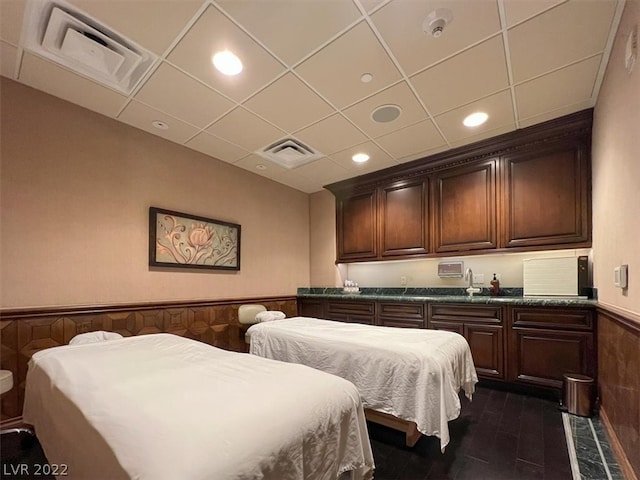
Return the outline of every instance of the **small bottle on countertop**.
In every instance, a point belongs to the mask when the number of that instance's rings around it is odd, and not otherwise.
[[[500,287],[500,283],[496,276],[494,272],[493,277],[493,278],[490,282],[491,286],[491,290],[490,292],[491,296],[498,296],[499,294]]]

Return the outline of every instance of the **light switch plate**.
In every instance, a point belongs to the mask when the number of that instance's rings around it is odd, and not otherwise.
[[[614,284],[615,286],[623,289],[627,288],[628,278],[628,265],[621,265],[614,268]]]

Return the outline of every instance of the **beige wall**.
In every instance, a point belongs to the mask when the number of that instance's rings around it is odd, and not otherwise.
[[[339,268],[335,265],[336,253],[336,229],[335,198],[329,191],[325,190],[310,195],[310,286],[317,287],[331,287],[341,285],[342,283]]]
[[[1,307],[6,308],[228,298],[296,294],[296,287],[309,284],[309,204],[308,195],[159,138],[6,79],[1,80],[0,254],[1,274]],[[241,272],[153,270],[148,267],[148,206],[154,206],[242,224]]]
[[[593,171],[593,229],[594,277],[600,301],[636,314],[640,314],[640,59],[636,61],[634,70],[630,75],[624,68],[625,43],[632,27],[640,25],[640,1],[630,0],[626,4],[595,110],[592,153]],[[629,288],[625,291],[613,286],[613,268],[622,264],[629,264]]]

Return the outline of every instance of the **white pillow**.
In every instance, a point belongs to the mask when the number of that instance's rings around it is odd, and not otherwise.
[[[260,323],[263,322],[278,320],[286,318],[286,315],[281,311],[261,311],[256,316],[256,322]]]
[[[88,344],[97,343],[105,341],[121,339],[123,336],[119,334],[114,332],[100,331],[96,331],[77,335],[70,340],[69,345],[81,345]]]

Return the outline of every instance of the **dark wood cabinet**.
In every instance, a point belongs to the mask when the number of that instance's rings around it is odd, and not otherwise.
[[[447,169],[434,175],[432,181],[433,198],[434,246],[436,252],[458,252],[467,250],[492,249],[497,247],[497,237],[496,214],[497,210],[496,179],[496,159],[491,159],[462,167]]]
[[[429,304],[428,328],[451,331],[463,335],[469,344],[478,376],[481,377],[501,380],[505,378],[503,312],[501,306],[484,305],[437,304]]]
[[[375,322],[375,303],[371,301],[328,301],[325,306],[324,313],[324,318],[332,320],[355,323],[360,323],[373,325]]]
[[[414,302],[410,303],[388,302],[379,302],[377,305],[377,325],[395,327],[422,328],[426,328],[425,304]]]
[[[594,313],[591,308],[573,307],[531,306],[483,304],[402,302],[398,301],[344,300],[309,298],[299,298],[298,309],[300,315],[342,321],[394,327],[427,328],[454,332],[464,336],[469,344],[478,376],[482,379],[492,380],[544,391],[562,388],[564,373],[579,373],[595,378],[596,370],[595,332]]]
[[[379,243],[380,247],[380,256],[385,257],[402,256],[428,253],[428,181],[417,179],[419,180],[397,182],[379,189],[380,233]]]
[[[594,377],[595,373],[595,361],[593,311],[584,309],[541,308],[523,307],[510,307],[510,323],[508,347],[509,369],[509,380],[517,383],[544,387],[561,388],[564,373],[578,373]]]
[[[337,262],[351,262],[459,254],[591,247],[590,152],[592,111],[588,110],[471,145],[326,186],[336,196],[337,236]]]
[[[376,191],[371,191],[351,196],[347,196],[337,199],[337,251],[339,260],[366,260],[375,259],[377,255],[377,218]]]
[[[591,229],[589,211],[589,154],[585,143],[570,142],[556,144],[529,152],[507,155],[503,159],[504,210],[501,215],[504,220],[504,246],[508,248],[570,244],[589,245]]]

